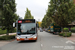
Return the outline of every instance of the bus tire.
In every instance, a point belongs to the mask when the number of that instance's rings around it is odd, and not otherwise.
[[[36,42],[37,42],[37,40],[33,40]]]

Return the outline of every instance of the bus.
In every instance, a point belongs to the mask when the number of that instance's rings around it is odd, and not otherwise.
[[[16,40],[19,41],[32,40],[37,41],[38,36],[38,32],[36,20],[34,19],[19,19],[21,20],[17,20],[16,25],[17,31]],[[13,25],[14,25],[14,24],[13,23]]]

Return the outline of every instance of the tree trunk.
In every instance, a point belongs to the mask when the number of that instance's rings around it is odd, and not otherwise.
[[[9,30],[7,28],[7,35],[9,35]]]

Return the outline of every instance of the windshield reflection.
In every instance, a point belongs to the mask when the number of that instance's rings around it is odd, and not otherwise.
[[[35,23],[20,23],[22,24],[18,24],[18,29],[19,27],[18,32],[24,33],[28,33],[26,34],[31,33],[35,33],[35,29],[36,25]]]

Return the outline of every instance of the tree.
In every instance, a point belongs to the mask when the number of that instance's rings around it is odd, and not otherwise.
[[[48,28],[48,25],[49,27],[52,22],[52,19],[50,17],[49,19],[47,15],[45,15],[42,21],[41,27],[42,26],[44,28]]]
[[[31,14],[30,10],[27,8],[26,7],[26,11],[24,19],[34,19],[34,18]]]
[[[3,28],[2,26],[3,29],[7,29],[7,35],[9,35],[9,31],[12,30],[13,30],[13,22],[15,22],[18,18],[17,14],[15,14],[16,10],[16,5],[15,0],[5,0],[3,7],[2,18],[2,22],[3,20],[2,24]]]
[[[39,28],[41,27],[41,22],[40,21],[36,21],[38,29]]]
[[[75,5],[73,4],[74,3],[69,0],[52,0],[49,2],[50,4],[48,7],[48,12],[47,13],[48,17],[51,17],[54,21],[55,23],[62,27],[64,27],[68,25],[70,23],[75,20]]]
[[[2,12],[3,8],[4,0],[0,0],[0,27],[2,23]]]

